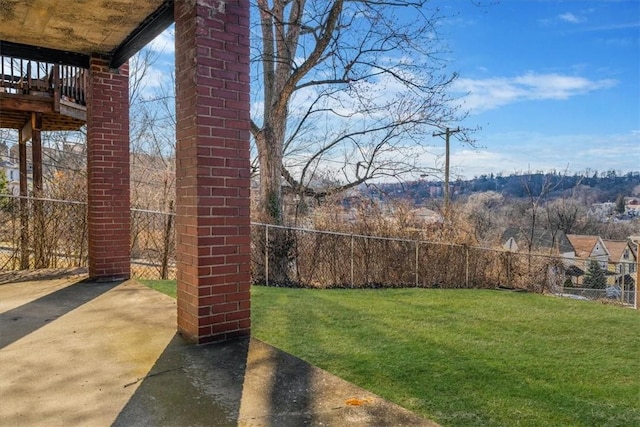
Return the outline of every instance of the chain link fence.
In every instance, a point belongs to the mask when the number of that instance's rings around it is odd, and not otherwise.
[[[51,199],[0,195],[0,271],[55,268],[88,267],[88,228],[86,203]],[[175,235],[173,214],[146,210],[131,209],[132,259],[131,268],[133,277],[157,279],[175,279]]]
[[[634,306],[635,296],[635,289],[634,285],[628,285],[624,286],[618,285],[612,285],[607,287],[604,289],[598,289],[575,287],[563,287],[558,293],[559,295],[575,299],[592,300],[597,300],[618,301],[626,305]]]
[[[15,270],[80,267],[86,266],[88,256],[86,203],[1,195],[0,200],[0,270]]]
[[[340,233],[285,227],[254,223],[252,227],[252,276],[255,283],[277,286],[291,286],[329,288],[334,287],[409,287],[450,288],[487,288],[506,287],[538,292],[547,291],[558,288],[563,280],[561,259],[547,256],[522,254],[462,245]]]
[[[617,301],[627,305],[634,305],[636,285],[635,281],[637,264],[634,262],[618,262],[620,263],[609,264],[609,268],[603,271],[604,277],[600,280],[604,283],[600,288],[584,287],[586,276],[579,277],[572,279],[565,279],[562,287],[557,293],[563,296],[579,299]]]
[[[132,258],[131,269],[133,277],[155,279],[176,279],[175,254],[176,245],[174,224],[175,214],[139,209],[132,209]]]
[[[529,291],[554,293],[575,298],[603,299],[632,305],[635,299],[635,281],[627,273],[621,281],[612,275],[604,289],[585,289],[567,279],[567,259],[536,254],[517,253],[463,245],[332,232],[252,223],[251,269],[253,283],[272,286],[331,288],[421,287],[430,288],[504,288]],[[87,224],[85,203],[46,199],[25,198],[1,195],[0,200],[0,271],[48,268],[87,267]],[[132,208],[132,275],[137,278],[154,279],[176,279],[174,214]],[[616,271],[634,273],[635,263],[623,266],[615,265]]]

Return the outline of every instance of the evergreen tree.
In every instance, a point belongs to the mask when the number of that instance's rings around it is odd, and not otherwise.
[[[623,195],[619,195],[616,200],[615,211],[620,214],[624,214],[625,212],[625,202],[624,197]]]
[[[6,173],[4,169],[0,169],[0,194],[8,194],[8,186],[9,182],[7,178]]]
[[[9,197],[3,196],[9,194],[9,188],[8,186],[9,182],[7,178],[6,173],[4,169],[0,169],[0,210],[7,211],[10,209],[11,204],[11,200]]]
[[[591,260],[587,271],[585,275],[584,282],[584,287],[594,289],[606,289],[606,279],[605,272],[600,266],[597,260]]]

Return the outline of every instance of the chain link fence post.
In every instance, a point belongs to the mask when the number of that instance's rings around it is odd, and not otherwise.
[[[265,286],[269,286],[269,225],[265,223],[265,278]]]
[[[640,254],[639,254],[636,259],[636,281],[634,287],[634,301],[633,303],[634,309],[639,310],[640,308],[640,294],[639,290],[640,284]]]
[[[415,286],[418,287],[419,285],[419,242],[415,240]]]
[[[512,253],[511,252],[507,252],[507,284],[505,285],[510,286],[512,285],[511,269],[512,255]]]
[[[466,245],[464,246],[465,250],[465,286],[468,290],[469,286],[469,272],[470,274],[469,267],[469,247]]]
[[[354,280],[354,238],[353,233],[350,237],[350,279],[352,289],[355,285]]]

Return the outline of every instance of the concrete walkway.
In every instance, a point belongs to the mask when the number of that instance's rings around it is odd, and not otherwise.
[[[72,277],[0,285],[0,426],[267,426],[432,426],[436,425],[347,382],[255,339],[199,347],[185,343],[176,333],[175,300],[132,281],[112,283],[91,283]]]

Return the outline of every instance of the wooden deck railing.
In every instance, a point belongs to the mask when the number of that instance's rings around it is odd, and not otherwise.
[[[60,100],[77,104],[82,106],[86,105],[87,70],[80,67],[64,65],[12,57],[2,55],[0,59],[0,92],[14,94],[48,96],[53,97],[56,104]]]

